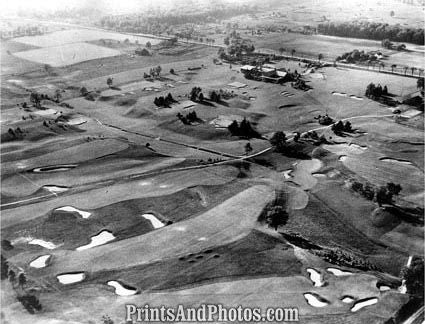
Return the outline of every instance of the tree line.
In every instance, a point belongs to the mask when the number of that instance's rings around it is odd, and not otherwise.
[[[413,28],[403,27],[399,25],[392,25],[381,23],[361,22],[357,22],[333,23],[324,23],[318,25],[317,30],[319,34],[329,35],[343,37],[368,39],[377,40],[389,39],[391,41],[411,43],[420,45],[424,45],[424,28]]]

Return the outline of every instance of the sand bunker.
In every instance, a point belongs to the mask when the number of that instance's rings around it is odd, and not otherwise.
[[[290,170],[288,170],[281,172],[283,175],[285,179],[289,179],[293,178],[289,175],[292,173],[292,169]]]
[[[356,312],[361,309],[367,306],[369,306],[377,303],[378,302],[378,298],[373,297],[375,298],[370,298],[361,300],[355,303],[353,307],[351,308],[351,312]]]
[[[359,101],[363,100],[363,98],[353,95],[348,96],[352,99],[357,100],[361,100]]]
[[[105,230],[96,235],[92,237],[91,238],[91,243],[83,246],[78,247],[78,248],[75,250],[80,251],[92,248],[93,247],[105,244],[110,241],[114,240],[115,238],[115,236],[111,233],[108,231]]]
[[[328,302],[323,298],[316,294],[310,293],[304,293],[304,296],[308,304],[314,307],[324,307],[330,304]]]
[[[322,279],[322,275],[317,271],[316,270],[311,268],[307,268],[306,271],[309,273],[311,281],[312,281],[315,287],[321,287],[325,285],[325,283]]]
[[[143,214],[142,217],[143,217],[151,222],[152,226],[156,229],[165,226],[161,221],[152,214]]]
[[[336,276],[346,276],[354,274],[352,272],[344,271],[341,270],[336,268],[327,268],[327,271],[331,273]]]
[[[47,190],[53,193],[57,193],[64,192],[70,189],[68,188],[70,187],[63,186],[47,185],[46,185],[42,187],[42,188]]]
[[[378,160],[385,162],[393,163],[397,164],[406,165],[411,165],[413,164],[409,161],[400,159],[386,158],[381,158]]]
[[[56,172],[67,171],[71,169],[75,168],[79,165],[75,164],[65,164],[61,165],[58,165],[50,166],[35,168],[32,170],[30,171],[38,173],[39,172],[47,172],[45,173],[52,172]]]
[[[71,206],[63,206],[65,207],[61,207],[54,210],[58,211],[75,212],[77,212],[83,218],[88,218],[91,214],[90,212],[86,212],[78,209]]]
[[[38,245],[43,247],[47,249],[54,249],[58,246],[54,244],[54,243],[46,241],[39,239],[33,239],[29,241],[28,244],[34,245]]]
[[[305,190],[313,188],[317,184],[317,180],[312,174],[320,169],[322,165],[321,161],[317,159],[310,160],[302,160],[296,164],[295,169],[292,173],[293,181],[301,186]]]
[[[49,108],[48,109],[40,110],[35,111],[34,113],[41,116],[55,115],[57,112],[57,110]]]
[[[120,296],[128,296],[133,295],[137,293],[137,289],[130,287],[126,285],[124,286],[120,283],[117,281],[108,281],[107,284],[115,288],[115,293]]]
[[[344,303],[352,303],[354,300],[355,299],[350,296],[345,296],[340,300]]]
[[[51,257],[51,255],[44,255],[37,258],[30,263],[30,267],[37,268],[43,268],[47,266],[47,263],[48,261]]]
[[[347,97],[347,94],[345,93],[336,92],[332,92],[332,95],[339,96]]]
[[[383,292],[384,291],[392,290],[391,289],[391,287],[383,285],[379,287],[379,290]]]
[[[58,275],[57,278],[60,283],[65,285],[74,283],[79,282],[85,279],[85,275],[82,271],[81,273],[71,273]]]

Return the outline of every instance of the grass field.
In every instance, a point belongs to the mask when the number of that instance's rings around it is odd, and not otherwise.
[[[153,44],[151,57],[128,56],[136,39],[124,34],[85,29],[69,29],[34,37],[25,37],[2,43],[1,163],[1,236],[12,243],[12,249],[3,241],[2,252],[15,272],[24,271],[28,280],[23,289],[36,292],[44,311],[29,315],[15,297],[23,290],[3,279],[1,296],[6,320],[12,323],[97,323],[104,314],[117,323],[123,322],[124,303],[191,306],[206,303],[263,307],[298,307],[302,323],[385,323],[408,301],[410,295],[399,293],[400,271],[412,255],[423,255],[423,221],[414,222],[391,212],[353,191],[348,184],[357,181],[379,186],[391,181],[402,185],[402,190],[393,203],[417,215],[423,207],[423,127],[418,127],[424,114],[396,123],[390,108],[364,96],[369,82],[385,85],[396,100],[417,91],[417,79],[345,68],[324,67],[311,72],[305,64],[287,60],[271,62],[276,66],[298,71],[311,88],[308,92],[295,89],[289,83],[282,85],[245,79],[238,64],[213,64],[218,49],[198,44],[180,43],[168,49],[147,38],[136,38],[142,47],[148,39]],[[326,58],[357,48],[373,49],[378,47],[376,42],[338,39],[308,35],[267,33],[253,38],[256,48],[310,50],[324,53]],[[229,21],[251,25],[283,21],[299,26],[328,14],[330,5],[335,5],[341,19],[360,3],[311,2],[291,4],[284,17],[271,16],[265,8],[257,17],[235,17]],[[230,135],[225,123],[245,117],[263,137],[250,139]],[[315,117],[326,113],[335,120],[349,120],[356,132],[336,135],[329,126],[320,125]],[[267,139],[277,131],[285,132],[289,146],[304,155],[276,152]],[[217,103],[211,101],[191,102],[189,94],[196,85],[208,99],[210,91],[227,90],[228,96]],[[38,91],[53,96],[58,89],[62,95],[61,101],[43,100],[39,110],[29,101],[29,91]],[[268,217],[279,205],[287,214],[288,220],[275,228],[267,225]],[[137,290],[135,296],[119,297],[107,281],[118,281]],[[397,64],[418,63],[422,58],[411,51],[405,55],[390,53],[389,64],[399,56]],[[85,273],[82,281],[67,285],[60,284],[58,276],[69,272]],[[302,136],[295,142],[294,133],[312,131],[326,137],[327,143],[316,143]],[[88,244],[102,232],[114,238],[102,245],[82,250],[76,249]],[[167,108],[156,107],[154,99],[170,93],[178,102]],[[365,298],[377,298],[377,303],[353,313],[354,303]],[[198,122],[186,126],[177,117],[178,112],[185,115],[193,111],[199,118]],[[325,307],[313,307],[304,296],[309,293],[327,300]],[[162,67],[161,76],[152,82],[142,76],[158,65]],[[309,274],[313,268],[326,284],[314,287]],[[382,15],[366,6],[358,9],[362,18]],[[40,256],[50,256],[45,267],[35,268],[30,264]],[[398,20],[407,6],[401,3],[395,17],[380,17],[385,21]],[[336,277],[329,270],[330,266],[352,274]],[[93,94],[93,101],[83,97],[80,90],[83,85]],[[156,218],[164,226],[156,228],[145,214]],[[333,259],[324,255],[332,251],[346,257]],[[378,282],[390,286],[390,291],[379,291]],[[234,82],[245,83],[245,87],[237,89],[228,85]],[[102,46],[102,39],[115,41],[113,46]],[[113,78],[113,88],[106,84],[107,77]],[[348,296],[352,299],[348,304],[341,300]],[[131,44],[121,44],[128,37]]]

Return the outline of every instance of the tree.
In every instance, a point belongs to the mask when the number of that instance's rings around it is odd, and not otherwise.
[[[29,313],[34,314],[36,310],[37,311],[41,311],[42,307],[37,297],[33,295],[27,294],[16,297],[20,301],[25,308]]]
[[[147,41],[146,44],[146,48],[150,49],[151,47],[152,46],[150,41]]]
[[[7,278],[8,277],[9,267],[8,263],[6,259],[2,254],[1,257],[1,280],[3,280]]]
[[[175,71],[172,67],[170,70],[170,74],[173,74],[174,76],[175,72]]]
[[[402,189],[401,185],[399,184],[395,184],[391,182],[389,183],[387,183],[387,191],[391,193],[393,195],[399,195],[399,194]]]
[[[9,269],[8,275],[10,283],[11,281],[12,287],[15,283],[16,277],[16,273],[11,269]]]
[[[410,68],[407,66],[405,66],[403,67],[404,71],[404,75],[406,75],[407,74],[407,70]]]
[[[38,93],[34,92],[31,92],[30,97],[30,102],[32,102],[35,106],[36,108],[40,108],[41,106],[41,97]]]
[[[245,154],[248,155],[249,155],[249,153],[253,151],[253,149],[250,143],[248,142],[245,146]]]
[[[273,228],[277,231],[278,227],[286,224],[288,220],[289,216],[282,206],[274,206],[269,210],[267,211],[266,218],[266,222],[268,223],[269,227]]]
[[[279,50],[280,55],[282,55],[285,50],[283,47],[280,47]]]
[[[394,73],[394,69],[398,66],[396,64],[392,64],[391,67],[391,72]]]
[[[415,69],[416,71],[416,67],[411,67],[411,74],[413,77],[414,74]]]
[[[276,151],[279,152],[283,152],[285,148],[286,144],[286,136],[284,132],[280,131],[277,131],[269,140],[271,144],[272,145],[274,146]]]
[[[87,88],[83,86],[82,88],[81,86],[80,93],[82,96],[86,96],[88,93],[88,92]]]
[[[296,52],[295,48],[294,50],[293,48],[291,51],[291,56],[293,57]]]
[[[55,92],[55,98],[56,102],[58,102],[59,103],[62,97],[61,91],[60,89],[56,89]]]
[[[392,193],[388,191],[386,187],[381,186],[376,190],[375,197],[376,201],[380,207],[383,204],[391,204],[392,202],[392,198],[393,194]]]
[[[239,135],[239,125],[237,121],[235,119],[228,127],[228,129],[232,136],[233,135]]]
[[[401,272],[401,276],[406,282],[406,287],[409,294],[415,295],[423,299],[424,295],[424,260],[420,258],[416,258],[411,263],[410,267],[404,267]]]
[[[50,75],[51,71],[52,73],[52,68],[49,64],[45,64],[43,67],[46,73]]]
[[[425,87],[424,81],[425,81],[424,77],[422,77],[418,79],[417,82],[417,88],[421,90],[422,91],[424,91],[424,85]]]
[[[102,319],[102,324],[114,324],[113,320],[109,317],[110,316],[105,315],[103,317],[102,315],[101,321]]]
[[[27,282],[27,280],[25,274],[22,272],[20,272],[18,276],[18,284],[22,289],[23,287]]]
[[[323,57],[323,54],[319,53],[318,56],[318,61],[320,62]]]
[[[113,78],[109,77],[108,77],[106,81],[106,82],[109,88],[110,87],[111,87],[113,83]]]

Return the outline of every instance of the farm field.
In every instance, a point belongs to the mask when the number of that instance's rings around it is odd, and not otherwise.
[[[171,45],[161,39],[62,25],[55,32],[2,41],[1,110],[1,244],[8,271],[1,281],[2,320],[12,323],[72,324],[125,323],[125,304],[176,307],[179,303],[187,307],[218,303],[230,307],[285,307],[298,309],[300,323],[398,323],[417,295],[407,283],[402,271],[423,260],[424,160],[423,109],[404,102],[407,97],[421,98],[418,78],[367,70],[269,57],[269,70],[283,69],[290,75],[295,72],[308,87],[302,91],[293,79],[280,84],[247,78],[240,69],[245,63],[219,59],[218,48],[181,39]],[[325,61],[355,48],[369,50],[380,48],[378,42],[288,33],[271,33],[248,36],[258,49],[277,51],[281,47],[311,54],[322,52]],[[392,8],[388,3],[363,8],[358,1],[346,5],[309,0],[301,4],[292,4],[283,20],[300,27],[304,21],[331,14],[344,20],[355,7],[357,16],[396,22],[410,10],[402,3],[394,18],[380,12]],[[423,53],[389,53],[388,63],[424,66]],[[253,17],[236,16],[225,22],[269,23],[279,19],[266,8]],[[371,82],[388,87],[388,95],[395,103],[394,107],[364,93]],[[231,132],[233,120],[241,127],[248,121],[252,132],[249,136]],[[136,39],[142,48],[151,41],[150,56],[133,55]],[[35,296],[43,308],[30,308],[21,297]],[[321,123],[318,115],[332,117],[332,123]],[[338,120],[352,128],[336,131]],[[113,45],[102,45],[102,39],[114,41]],[[417,25],[415,12],[408,24]],[[273,10],[283,11],[281,2]],[[200,88],[203,98],[193,94]],[[213,101],[213,92],[222,96]],[[284,139],[275,139],[284,131]],[[128,37],[131,46],[122,42]]]
[[[14,53],[14,55],[20,58],[36,62],[42,64],[47,64],[53,67],[58,67],[66,65],[71,65],[80,62],[107,57],[120,55],[120,52],[112,49],[104,48],[94,45],[83,43],[70,43],[61,45],[26,51],[22,52]]]

